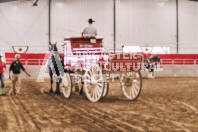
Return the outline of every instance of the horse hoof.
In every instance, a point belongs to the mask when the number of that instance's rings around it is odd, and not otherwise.
[[[60,92],[56,92],[53,94],[60,95]]]
[[[80,90],[79,95],[83,95],[83,91],[81,91]]]
[[[59,94],[61,93],[56,93],[57,96],[61,95]]]
[[[53,90],[50,90],[50,93],[53,93]]]

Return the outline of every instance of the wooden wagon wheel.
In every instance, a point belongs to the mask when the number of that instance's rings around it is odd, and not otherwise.
[[[129,72],[125,74],[121,84],[122,90],[125,97],[130,100],[134,100],[137,99],[140,94],[142,86],[142,78],[140,73],[139,71],[137,72]]]
[[[70,98],[72,90],[72,81],[69,73],[65,73],[63,77],[62,78],[62,86],[63,94],[65,98]]]
[[[109,82],[104,82],[104,90],[102,96],[102,97],[106,97],[108,93],[109,89]]]
[[[87,98],[92,102],[98,102],[101,97],[102,96],[104,87],[103,82],[103,78],[102,71],[98,64],[92,64],[92,66],[91,64],[87,70],[86,69],[84,80],[84,87]]]

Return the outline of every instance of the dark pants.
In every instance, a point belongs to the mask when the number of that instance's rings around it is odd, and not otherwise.
[[[4,88],[4,75],[3,77],[1,73],[0,75],[1,85],[2,88]]]

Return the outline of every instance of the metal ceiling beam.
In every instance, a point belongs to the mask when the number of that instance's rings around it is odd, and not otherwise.
[[[179,22],[178,18],[179,20],[178,9],[178,0],[176,0],[176,31],[177,43],[176,47],[177,51],[177,55],[179,52]]]
[[[10,2],[15,1],[19,1],[17,0],[0,0],[0,3]]]
[[[198,0],[188,0],[191,1],[198,2]]]
[[[49,30],[48,28],[49,32],[48,30],[49,34],[48,38],[49,44],[50,47],[51,39],[51,0],[49,0],[49,5],[48,16],[49,14],[48,19],[48,24],[49,28],[48,26]],[[49,48],[49,50],[50,50],[50,49]]]
[[[114,53],[116,50],[116,0],[113,0],[113,19],[114,23],[113,27],[114,31],[113,30],[114,34]]]

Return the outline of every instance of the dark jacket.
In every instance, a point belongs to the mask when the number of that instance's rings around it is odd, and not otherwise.
[[[17,61],[16,61],[12,62],[12,64],[10,66],[9,71],[12,71],[14,75],[15,74],[20,74],[21,72],[20,68],[21,69],[24,71],[25,71],[25,69],[22,64],[22,63],[18,61],[18,64]]]

